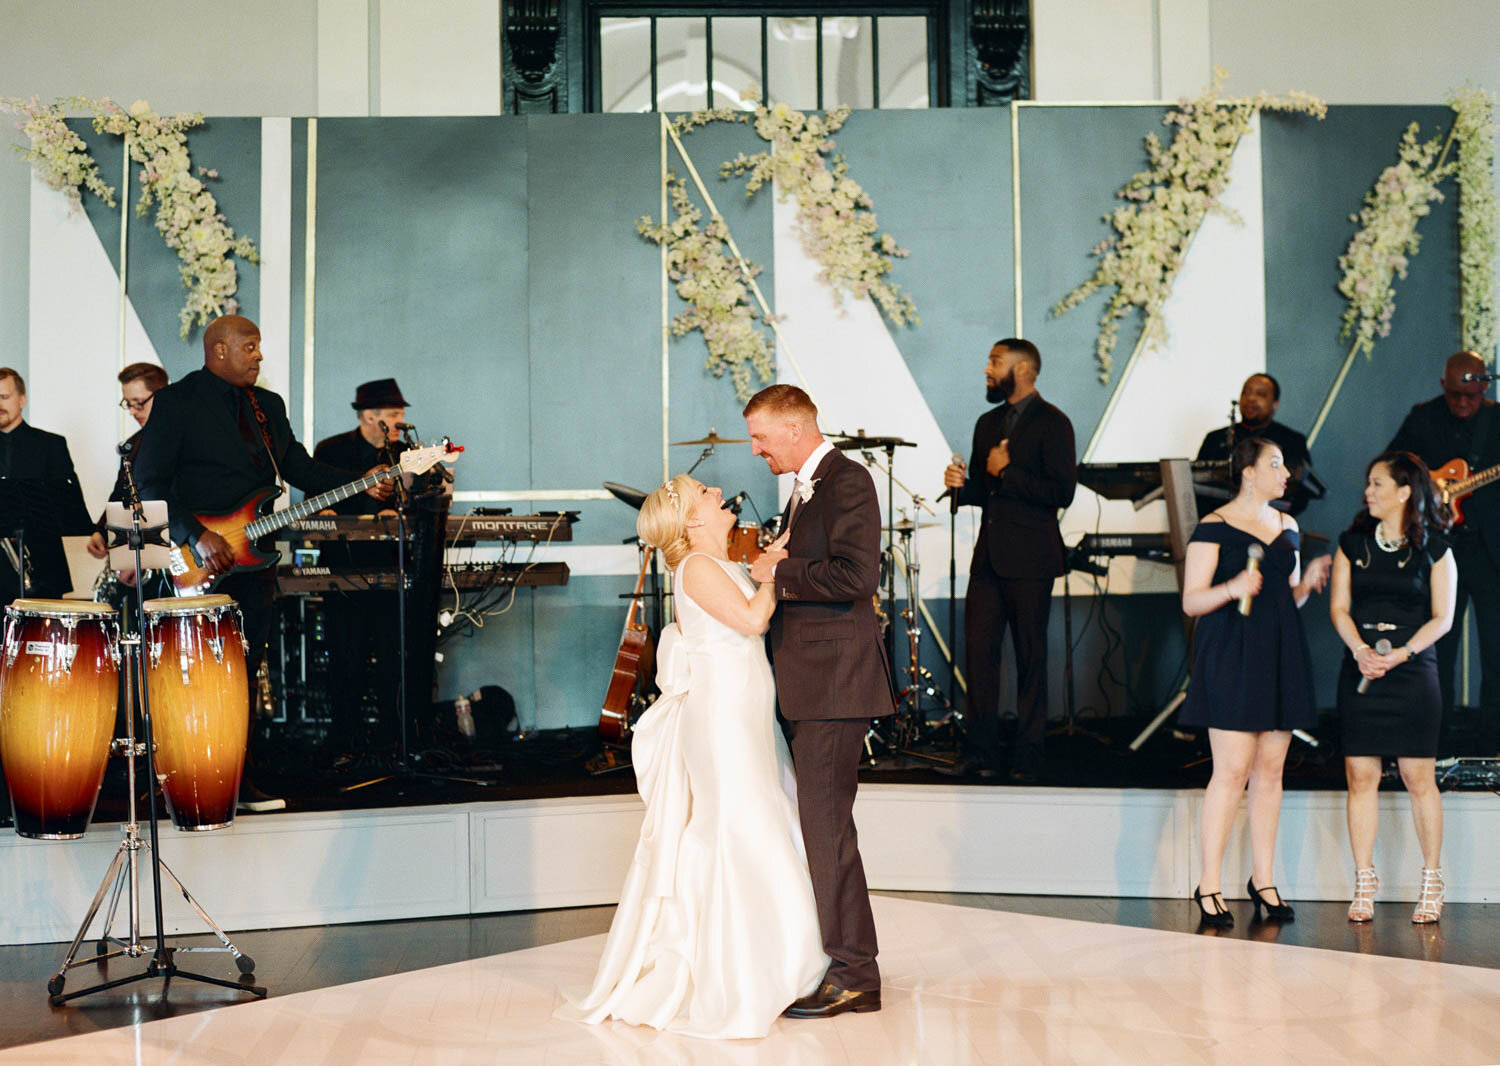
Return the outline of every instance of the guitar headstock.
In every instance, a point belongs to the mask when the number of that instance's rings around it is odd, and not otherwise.
[[[440,444],[406,450],[399,456],[399,469],[402,474],[420,475],[429,471],[440,462],[455,462],[458,454],[464,451],[464,447],[445,442]]]

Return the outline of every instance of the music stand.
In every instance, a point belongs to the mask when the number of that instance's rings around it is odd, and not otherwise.
[[[29,562],[66,576],[67,566],[61,543],[62,535],[87,535],[93,531],[93,523],[86,510],[76,478],[0,478],[0,537],[5,555],[16,569],[18,595],[24,598],[32,593]],[[57,596],[67,589],[43,589],[50,596]]]

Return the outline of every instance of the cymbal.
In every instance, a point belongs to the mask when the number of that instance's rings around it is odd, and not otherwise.
[[[830,438],[839,438],[832,440],[833,446],[841,451],[906,447],[916,446],[917,443],[894,437],[865,436],[862,430],[856,435],[830,434]]]
[[[909,533],[917,529],[938,527],[942,523],[934,522],[924,522],[913,524],[910,519],[903,519],[893,526],[883,527],[883,531],[901,534]]]
[[[737,438],[725,438],[718,435],[715,428],[711,428],[710,432],[706,437],[694,440],[671,442],[671,446],[690,446],[715,445],[733,443],[747,443],[749,439]]]

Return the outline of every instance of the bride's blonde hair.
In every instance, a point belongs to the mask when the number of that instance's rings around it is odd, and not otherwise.
[[[690,552],[686,524],[693,503],[692,480],[688,474],[678,474],[648,496],[641,508],[637,522],[637,531],[642,540],[661,551],[668,566],[675,569]]]

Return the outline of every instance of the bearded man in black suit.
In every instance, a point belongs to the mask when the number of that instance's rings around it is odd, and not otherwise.
[[[49,485],[35,489],[54,493],[49,508],[57,517],[56,533],[33,535],[30,529],[25,533],[25,551],[30,563],[26,596],[38,598],[59,598],[73,587],[59,534],[86,535],[92,531],[92,522],[87,513],[65,437],[38,429],[23,420],[23,410],[27,400],[25,381],[16,370],[0,366],[0,478],[19,481],[44,480]],[[7,603],[22,594],[15,570],[0,564],[0,602]],[[0,531],[6,538],[13,535],[12,529]]]
[[[1036,387],[1042,359],[1035,345],[1020,338],[1006,338],[992,346],[985,368],[987,401],[1000,405],[981,415],[974,428],[971,466],[951,465],[945,469],[945,485],[955,492],[959,504],[982,507],[982,522],[971,563],[965,613],[968,707],[965,756],[951,771],[956,776],[998,777],[1000,771],[999,696],[1003,641],[1008,628],[1012,634],[1017,664],[1017,735],[1011,763],[1011,779],[1019,783],[1033,783],[1043,771],[1047,696],[1047,632],[1054,579],[1066,573],[1065,554],[1058,523],[1058,511],[1071,503],[1078,482],[1073,427],[1065,414],[1042,398]]]

